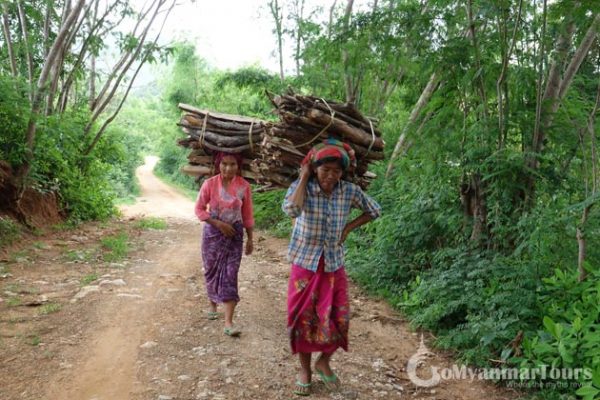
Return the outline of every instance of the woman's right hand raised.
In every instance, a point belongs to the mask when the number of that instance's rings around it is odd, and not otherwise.
[[[311,167],[309,163],[306,163],[301,166],[300,172],[299,174],[300,178],[305,180],[309,178],[311,174]]]

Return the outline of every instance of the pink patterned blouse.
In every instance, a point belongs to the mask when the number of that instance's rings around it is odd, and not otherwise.
[[[212,218],[217,219],[230,224],[241,222],[245,228],[252,228],[254,224],[252,200],[250,184],[245,179],[240,176],[236,176],[232,179],[227,188],[224,188],[221,175],[219,174],[204,181],[199,192],[195,207],[195,215],[202,221]]]

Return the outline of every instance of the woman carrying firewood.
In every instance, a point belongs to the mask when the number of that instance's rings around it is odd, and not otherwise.
[[[299,178],[288,189],[282,209],[291,217],[296,219],[288,250],[288,258],[292,264],[288,288],[288,329],[292,353],[299,355],[300,373],[296,380],[294,394],[308,396],[311,391],[311,353],[321,352],[314,365],[314,369],[329,390],[338,389],[341,383],[330,367],[330,359],[337,348],[348,349],[349,306],[347,277],[344,267],[344,242],[350,232],[380,215],[381,209],[377,202],[367,195],[355,184],[342,180],[344,173],[356,163],[351,146],[336,140],[330,139],[312,148],[303,161]],[[348,217],[353,207],[364,211],[360,216],[348,223]]]
[[[247,235],[245,254],[250,255],[253,250],[253,209],[250,185],[241,175],[243,155],[219,152],[214,155],[214,164],[217,175],[206,180],[201,186],[195,207],[195,214],[200,220],[205,222],[202,241],[202,258],[207,291],[210,307],[207,317],[212,320],[218,319],[217,304],[224,304],[225,321],[224,334],[231,336],[240,336],[241,330],[233,325],[233,314],[239,300],[238,289],[238,272],[241,261],[243,246],[243,229]]]

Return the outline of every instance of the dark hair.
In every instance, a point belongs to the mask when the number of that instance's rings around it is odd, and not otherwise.
[[[313,164],[315,168],[327,163],[334,162],[335,162],[340,166],[343,171],[345,171],[345,169],[344,164],[342,159],[338,157],[325,157],[317,161],[313,162]]]

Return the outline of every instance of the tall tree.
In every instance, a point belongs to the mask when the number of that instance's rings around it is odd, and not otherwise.
[[[76,100],[85,96],[79,84],[89,77],[94,81],[103,82],[101,93],[94,97],[90,120],[85,130],[89,132],[121,89],[125,89],[125,96],[119,97],[120,105],[115,108],[119,110],[142,65],[153,60],[166,49],[157,45],[158,35],[152,40],[146,40],[159,15],[164,20],[175,5],[175,0],[152,0],[141,13],[134,13],[127,0],[117,0],[113,2],[89,1],[82,0],[57,2],[38,0],[27,2],[16,0],[11,7],[8,2],[2,2],[3,40],[0,40],[0,50],[11,54],[6,63],[0,60],[0,72],[9,66],[11,74],[29,84],[30,112],[23,143],[24,155],[16,158],[20,164],[16,165],[16,174],[20,188],[19,199],[26,187],[28,177],[33,163],[36,143],[38,120],[46,115],[66,112],[70,106],[77,107]],[[109,42],[101,40],[109,34],[121,38],[120,46],[121,54],[116,66],[106,77],[97,75],[95,68],[90,71],[85,62],[91,55],[93,59],[104,52]],[[88,154],[98,141],[107,126],[117,116],[112,109],[110,117],[105,119],[102,126],[88,144]],[[130,33],[121,33],[120,22],[135,15],[136,27]],[[14,52],[15,37],[19,46],[19,53]],[[90,85],[92,95],[96,90]]]
[[[7,50],[11,72],[14,77],[18,76],[17,66],[15,53],[13,47],[13,41],[11,35],[9,15],[8,4],[7,2],[2,2],[2,21],[4,37],[5,43]]]
[[[350,71],[349,55],[348,50],[344,47],[342,50],[342,61],[344,68],[344,78],[346,94],[346,101],[350,103],[355,102],[358,88],[358,85],[355,84],[352,73]],[[352,13],[353,5],[355,0],[347,0],[346,6],[343,18],[343,23],[342,28],[345,33],[347,33],[349,29],[349,24]]]
[[[39,115],[50,71],[54,67],[59,57],[59,53],[68,37],[71,30],[76,24],[86,0],[78,0],[66,17],[49,51],[48,56],[45,60],[40,73],[32,96],[31,113],[28,124],[25,139],[26,152],[24,160],[16,173],[22,187],[21,196],[26,184],[25,181],[30,171],[37,127],[37,119]]]
[[[572,15],[566,17],[566,25],[556,41],[555,52],[547,77],[544,93],[539,106],[540,112],[540,121],[534,134],[531,146],[532,155],[528,159],[528,167],[535,172],[539,167],[539,157],[544,148],[544,143],[548,132],[552,127],[555,115],[559,108],[562,100],[571,86],[574,77],[596,39],[600,25],[600,13],[595,13],[579,45],[572,55],[571,59],[567,61],[568,53],[572,46],[572,41],[576,28],[576,24]],[[527,198],[531,203],[535,193],[535,177],[533,174],[528,177]]]
[[[285,79],[284,73],[283,60],[283,36],[284,32],[283,25],[283,9],[278,0],[270,0],[268,4],[271,15],[275,24],[274,34],[276,34],[277,42],[277,52],[279,63],[279,71],[281,82]]]
[[[108,117],[97,131],[92,142],[88,145],[84,151],[83,155],[89,155],[100,139],[105,131],[107,126],[115,119],[122,107],[129,93],[134,82],[142,67],[153,55],[157,48],[157,44],[167,19],[170,13],[176,4],[176,0],[169,1],[167,0],[156,1],[155,10],[152,16],[149,20],[142,36],[140,37],[138,45],[129,63],[125,66],[121,76],[117,80],[113,89],[98,109],[94,111],[92,119],[86,128],[86,133],[89,132],[88,128],[101,111],[102,107],[109,103],[115,95],[117,87],[125,74],[130,68],[134,61],[138,61],[138,65],[130,79],[129,83],[114,112]],[[161,12],[163,15],[163,20],[159,31],[151,44],[147,45],[145,41],[149,28],[153,25],[156,18]],[[167,5],[167,9],[162,7]],[[99,105],[99,102],[94,103]]]

